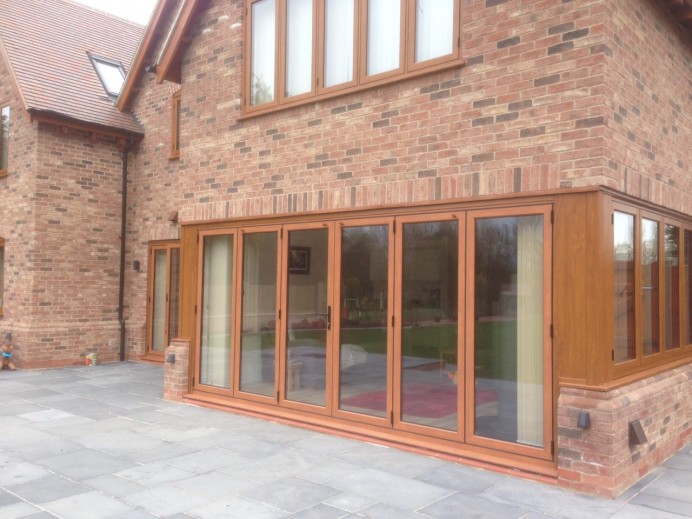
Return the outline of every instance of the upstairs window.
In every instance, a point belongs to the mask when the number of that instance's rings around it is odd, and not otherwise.
[[[170,159],[180,158],[180,130],[181,108],[181,90],[179,90],[172,95],[171,114],[171,150]]]
[[[246,66],[244,108],[246,112],[268,111],[274,108],[345,92],[361,89],[461,63],[459,59],[459,0],[246,0],[249,21],[247,38],[249,50]]]
[[[107,94],[111,97],[118,97],[124,82],[126,74],[124,67],[119,61],[112,60],[96,56],[90,54],[89,56],[96,72]]]
[[[10,107],[8,105],[0,107],[0,177],[7,175],[8,166],[9,144],[9,134],[10,112]]]

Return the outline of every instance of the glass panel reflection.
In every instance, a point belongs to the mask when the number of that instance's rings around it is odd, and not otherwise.
[[[669,350],[680,347],[680,272],[679,263],[680,241],[680,228],[672,225],[665,225],[665,239],[664,243],[665,251],[665,310],[666,332],[665,341],[666,349]]]
[[[644,356],[660,352],[659,333],[659,226],[658,222],[642,218],[642,225],[642,304],[642,339]]]
[[[322,406],[326,405],[326,364],[328,316],[327,292],[328,270],[328,229],[323,229],[289,231],[288,284],[287,334],[286,389],[287,399],[299,402]]]
[[[251,103],[254,107],[274,100],[275,84],[275,59],[276,23],[275,0],[261,0],[252,4],[252,46],[251,69]]]
[[[458,382],[462,380],[457,371],[458,297],[458,223],[454,221],[404,224],[403,229],[402,315],[401,363],[402,367],[401,408],[401,419],[406,422],[450,430],[458,430]]]
[[[340,409],[384,418],[387,408],[387,350],[388,260],[389,227],[385,225],[343,228],[341,238],[340,365]]]
[[[165,250],[154,250],[154,272],[152,306],[152,350],[162,352],[165,348],[166,291],[167,254]]]
[[[223,388],[230,388],[232,305],[233,286],[232,281],[234,240],[232,235],[220,235],[218,236],[205,236],[204,243],[201,330],[200,361],[200,383]]]
[[[532,216],[481,219],[476,222],[474,287],[475,293],[474,321],[475,337],[475,433],[480,436],[510,442],[539,447],[543,445],[543,271],[544,265],[543,216]]]
[[[614,282],[615,328],[615,343],[614,348],[615,362],[621,362],[636,359],[635,318],[635,267],[634,250],[635,246],[634,223],[634,215],[618,212],[614,212]]]
[[[170,291],[169,318],[168,334],[169,340],[178,337],[179,325],[180,286],[180,249],[176,247],[170,250],[171,259],[170,264]]]
[[[684,298],[686,310],[684,325],[684,341],[686,345],[692,344],[692,231],[685,230],[684,249],[685,278],[684,293]]]
[[[274,396],[275,390],[276,321],[277,257],[277,232],[246,234],[243,241],[243,284],[240,386],[242,391],[265,396]]]

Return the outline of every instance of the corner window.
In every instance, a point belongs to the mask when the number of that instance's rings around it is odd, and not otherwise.
[[[4,315],[3,314],[3,303],[4,281],[4,250],[5,252],[4,243],[4,239],[0,238],[0,316]]]
[[[180,131],[181,109],[181,90],[176,91],[172,96],[171,115],[171,158],[179,158],[180,154]]]
[[[10,112],[10,106],[2,106],[0,109],[0,177],[7,175],[8,166],[9,144],[9,134]]]
[[[89,54],[90,59],[99,78],[107,94],[112,97],[118,97],[124,82],[126,74],[124,67],[119,61],[112,60],[105,58],[99,57]]]
[[[245,75],[245,112],[262,111],[376,85],[459,63],[459,0],[247,0],[249,18],[247,39],[249,51]]]
[[[613,360],[622,369],[647,364],[661,358],[665,359],[682,351],[685,344],[692,343],[690,328],[690,261],[690,232],[684,229],[680,224],[657,215],[623,205],[617,207],[613,214],[614,292],[614,329]]]

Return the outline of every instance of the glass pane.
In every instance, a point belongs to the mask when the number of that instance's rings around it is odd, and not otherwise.
[[[325,0],[325,52],[324,86],[327,87],[353,81],[354,48],[354,0]]]
[[[474,320],[475,334],[475,433],[480,436],[510,442],[539,447],[543,445],[543,404],[544,398],[543,375],[543,275],[544,263],[543,216],[515,217],[482,219],[476,222],[474,290],[475,294]]]
[[[401,417],[403,421],[449,430],[458,430],[458,384],[464,380],[458,374],[457,348],[458,319],[458,223],[454,221],[405,224],[403,228],[402,317],[401,362],[402,370],[401,407]]]
[[[272,397],[275,393],[276,322],[277,258],[277,232],[246,234],[244,239],[241,353],[240,389],[246,392]]]
[[[684,251],[685,277],[684,300],[686,303],[686,315],[684,323],[685,328],[684,337],[684,341],[687,345],[692,344],[692,231],[685,230]],[[2,286],[0,282],[0,288]]]
[[[658,222],[642,218],[642,326],[643,355],[649,355],[660,351],[659,336],[659,237],[659,227]]]
[[[665,225],[665,293],[666,349],[669,350],[680,347],[680,272],[679,263],[680,241],[680,228],[672,225]]]
[[[252,41],[251,102],[253,106],[273,101],[275,89],[275,63],[276,23],[275,0],[262,0],[252,4]]]
[[[328,316],[327,292],[328,230],[324,229],[292,231],[289,234],[287,335],[286,394],[288,399],[300,402],[322,406],[326,405],[326,363]]]
[[[208,236],[204,238],[203,282],[202,291],[202,316],[200,358],[200,383],[225,388],[230,388],[232,311],[233,235],[221,235],[219,236]]]
[[[170,254],[171,254],[170,291],[169,318],[168,335],[169,339],[177,338],[179,329],[179,315],[180,293],[180,249],[176,247],[171,249]]]
[[[0,170],[7,170],[8,166],[9,140],[9,125],[10,107],[5,105],[0,112],[1,125],[0,132]]]
[[[341,236],[340,367],[340,409],[384,418],[387,408],[387,317],[389,281],[388,276],[388,250],[389,228],[385,225],[344,228]]]
[[[416,35],[415,58],[416,63],[451,54],[453,50],[454,26],[454,0],[416,0]]]
[[[367,76],[373,75],[400,68],[400,60],[401,0],[368,0],[367,64]]]
[[[119,94],[125,79],[123,71],[120,66],[96,60],[93,60],[106,90],[110,94],[115,95]]]
[[[165,339],[166,296],[166,281],[167,259],[166,250],[156,250],[154,253],[154,279],[152,307],[152,350],[162,352],[166,348]]]
[[[313,30],[312,32],[313,18],[312,10],[313,0],[287,0],[287,32],[286,55],[286,96],[288,97],[312,91]]]
[[[621,362],[636,359],[635,318],[635,267],[634,250],[635,246],[634,229],[634,216],[629,214],[614,212],[614,301],[615,323],[615,337],[614,352],[615,362]]]

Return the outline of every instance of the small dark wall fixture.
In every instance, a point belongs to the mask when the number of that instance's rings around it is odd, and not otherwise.
[[[590,428],[591,424],[590,415],[588,412],[584,411],[580,411],[579,416],[578,414],[577,426],[582,429],[586,429]]]
[[[629,445],[645,445],[648,441],[645,432],[639,420],[635,420],[629,423]]]
[[[138,260],[134,260],[133,263],[133,268],[136,272],[140,272],[141,266],[140,261]]]
[[[175,354],[173,353],[170,354],[169,353],[166,359],[166,363],[173,364],[175,363]]]

